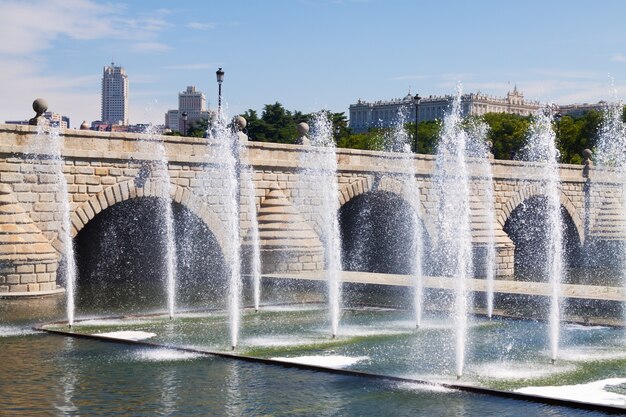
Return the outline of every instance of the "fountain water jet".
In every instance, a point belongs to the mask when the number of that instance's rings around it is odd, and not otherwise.
[[[404,197],[409,204],[413,209],[412,217],[414,226],[413,230],[412,247],[413,250],[412,279],[414,319],[416,328],[421,327],[423,304],[423,243],[422,241],[423,233],[420,219],[418,215],[418,209],[420,202],[420,190],[417,181],[414,155],[411,149],[411,138],[405,127],[406,119],[406,111],[399,111],[393,128],[388,136],[384,140],[384,150],[390,152],[401,155],[398,161],[400,168],[405,174],[400,180],[404,183],[403,191]]]
[[[462,126],[461,107],[461,90],[460,85],[451,106],[444,118],[441,136],[438,144],[435,171],[435,186],[439,199],[439,262],[444,276],[450,276],[454,281],[454,314],[456,370],[457,379],[462,376],[464,368],[468,319],[467,315],[468,303],[467,279],[471,277],[473,272],[472,257],[472,240],[470,222],[470,195],[466,157],[467,135]]]
[[[261,293],[261,259],[260,252],[259,229],[257,214],[255,189],[253,183],[253,171],[248,169],[246,182],[246,186],[248,193],[248,214],[250,222],[251,246],[252,246],[251,257],[251,271],[253,286],[253,299],[255,311],[259,312]]]
[[[161,190],[161,211],[165,226],[166,260],[165,258],[166,268],[166,287],[168,311],[171,320],[174,316],[175,312],[176,294],[176,261],[177,257],[176,250],[174,226],[174,218],[172,210],[172,199],[170,193],[170,178],[168,170],[168,161],[165,152],[164,142],[160,141],[157,145],[157,149],[159,157],[159,165],[162,179]]]
[[[615,100],[604,108],[603,120],[599,130],[596,144],[595,161],[599,167],[603,168],[614,169],[623,179],[626,175],[626,125],[622,119],[624,104],[621,100]],[[621,236],[626,236],[626,183],[622,183],[621,191],[622,199],[622,204],[619,216],[619,220],[621,227],[619,231]],[[626,289],[626,244],[621,244],[621,253],[614,254],[621,262],[621,276],[622,286]],[[626,323],[626,309],[624,309],[624,315],[623,319]]]
[[[62,244],[62,251],[65,257],[65,263],[64,278],[66,289],[66,314],[69,327],[73,327],[75,316],[76,284],[76,278],[77,274],[76,267],[75,253],[71,231],[71,221],[70,217],[71,209],[67,181],[64,174],[65,161],[62,156],[62,146],[59,127],[51,126],[44,126],[40,123],[37,128],[37,135],[35,144],[33,146],[32,153],[37,154],[40,159],[44,153],[49,153],[49,157],[56,177],[56,200],[59,204],[59,210],[61,214],[61,222],[58,232],[59,236],[59,240]]]
[[[321,218],[320,225],[324,228],[322,232],[325,254],[327,274],[328,296],[332,337],[336,337],[338,333],[341,301],[340,272],[342,268],[341,261],[341,241],[338,217],[339,203],[338,198],[339,192],[336,178],[337,164],[332,122],[328,117],[328,113],[323,111],[316,114],[312,120],[311,133],[311,142],[315,149],[307,153],[306,157],[309,161],[310,167],[307,173],[308,185],[312,186],[321,187],[322,194],[321,205],[319,214]],[[300,189],[306,187],[302,183]]]
[[[467,127],[468,135],[468,156],[475,158],[473,162],[478,165],[478,175],[482,181],[484,193],[484,199],[481,203],[481,207],[484,207],[485,211],[486,237],[484,237],[485,241],[486,251],[485,268],[487,317],[491,318],[493,314],[495,269],[495,233],[494,226],[495,216],[492,167],[490,161],[492,157],[487,140],[488,127],[485,123],[472,120]]]
[[[531,124],[527,144],[523,150],[524,159],[530,162],[537,162],[541,173],[540,177],[547,201],[547,212],[545,213],[547,220],[548,250],[548,262],[546,271],[550,285],[550,297],[549,326],[551,363],[555,362],[558,354],[560,335],[560,320],[561,312],[559,296],[561,282],[565,271],[563,263],[563,222],[561,217],[560,194],[560,180],[558,168],[558,162],[560,155],[556,147],[556,137],[552,126],[553,116],[547,109],[538,113]]]
[[[223,183],[225,214],[227,225],[227,240],[226,244],[229,257],[228,309],[229,313],[231,346],[234,351],[238,343],[241,314],[241,266],[239,206],[241,191],[240,186],[241,174],[239,137],[227,124],[224,114],[220,111],[207,132],[209,139],[207,157],[207,161],[212,162],[217,161],[217,168]]]

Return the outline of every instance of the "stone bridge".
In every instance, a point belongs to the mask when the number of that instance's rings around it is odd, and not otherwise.
[[[63,172],[68,185],[71,215],[71,236],[77,236],[86,225],[108,208],[130,199],[168,196],[197,216],[214,235],[223,253],[228,253],[227,234],[226,194],[223,187],[224,177],[210,151],[216,147],[205,139],[120,133],[107,133],[79,130],[60,131]],[[45,135],[43,148],[34,126],[0,125],[0,293],[35,295],[58,291],[56,272],[64,251],[60,238],[61,216],[55,161],[48,156],[51,152],[50,133]],[[320,190],[302,185],[308,163],[304,153],[320,151],[308,147],[251,142],[241,147],[241,160],[252,169],[242,174],[242,180],[252,177],[254,200],[246,187],[242,187],[240,199],[240,234],[242,245],[248,245],[251,221],[247,214],[249,201],[254,201],[258,212],[264,272],[313,272],[324,268],[319,208]],[[477,254],[484,248],[491,220],[495,234],[497,246],[497,275],[503,278],[512,276],[514,271],[515,243],[507,233],[507,222],[520,205],[543,195],[543,180],[539,166],[524,162],[492,160],[495,219],[490,220],[487,214],[485,183],[474,164],[470,163],[473,242]],[[608,172],[576,165],[560,165],[561,185],[560,196],[562,209],[579,247],[594,241],[624,240],[622,179]],[[401,155],[380,152],[340,149],[337,151],[339,199],[342,209],[367,196],[380,195],[389,199],[404,200],[404,178],[409,175]],[[420,219],[431,246],[436,247],[438,203],[433,187],[434,156],[416,154],[411,161],[418,179],[420,196],[411,207]],[[170,182],[165,186],[158,168],[162,157],[159,150],[164,147]]]

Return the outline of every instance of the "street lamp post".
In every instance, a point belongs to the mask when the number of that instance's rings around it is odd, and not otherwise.
[[[221,95],[222,97],[221,89],[224,78],[224,72],[221,67],[216,71],[216,75],[218,86],[218,115],[222,114],[221,113]]]
[[[413,98],[413,99],[415,106],[415,123],[414,144],[414,152],[417,153],[418,151],[418,115],[419,103],[421,99],[421,97],[417,93]]]
[[[183,136],[186,136],[187,133],[186,128],[186,123],[188,119],[188,114],[187,112],[183,112],[182,114],[183,126]]]

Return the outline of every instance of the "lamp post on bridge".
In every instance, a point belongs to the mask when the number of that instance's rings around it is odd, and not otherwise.
[[[186,125],[188,118],[188,114],[187,112],[183,112],[182,114],[183,126],[183,136],[186,136],[187,132],[186,129]]]
[[[221,103],[222,89],[222,85],[224,78],[224,72],[221,67],[216,71],[216,75],[218,86],[218,118],[221,114]]]
[[[414,143],[414,152],[417,153],[418,151],[418,115],[419,103],[421,99],[421,97],[417,93],[413,98],[413,99],[415,106],[415,122]]]

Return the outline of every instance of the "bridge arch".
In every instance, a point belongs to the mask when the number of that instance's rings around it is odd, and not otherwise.
[[[503,228],[515,209],[520,206],[523,202],[533,197],[546,197],[544,188],[539,184],[533,184],[520,189],[503,204],[496,217],[499,225]],[[572,201],[560,188],[559,193],[560,204],[570,217],[573,223],[580,242],[583,244],[585,240],[584,223]]]
[[[526,187],[509,200],[509,204],[505,205],[506,210],[499,214],[498,219],[499,223],[506,215],[502,229],[513,242],[515,246],[513,255],[514,271],[517,279],[534,281],[548,279],[547,273],[550,263],[549,255],[551,251],[550,246],[549,223],[547,213],[549,201],[542,187]],[[582,265],[583,229],[580,218],[576,219],[577,213],[571,201],[567,201],[561,193],[559,209],[562,220],[562,228],[560,232],[562,239],[562,258],[564,267],[568,269]],[[510,209],[513,201],[518,202],[514,207]],[[527,197],[521,200],[520,196]]]
[[[162,182],[147,180],[143,187],[136,187],[134,180],[128,180],[113,185],[94,195],[77,207],[72,213],[70,218],[71,224],[71,235],[74,239],[82,229],[101,212],[107,208],[130,199],[145,197],[163,197],[167,195],[175,202],[185,207],[202,220],[202,221],[215,236],[221,251],[225,258],[229,258],[231,249],[223,243],[227,241],[226,227],[220,219],[201,198],[197,197],[191,190],[174,184],[169,183],[169,190],[164,190]],[[51,243],[60,255],[63,251],[63,244],[59,236]]]
[[[380,273],[409,274],[414,272],[416,251],[420,248],[423,254],[428,253],[431,247],[430,235],[425,224],[421,203],[416,204],[417,199],[410,201],[406,198],[404,181],[391,177],[365,178],[347,185],[340,192],[340,200],[341,206],[338,213],[343,245],[343,265],[346,270]],[[415,232],[421,233],[420,243],[415,241]]]
[[[353,199],[368,192],[375,192],[379,191],[391,193],[406,201],[412,208],[424,225],[429,237],[436,236],[436,229],[430,218],[425,214],[426,210],[420,199],[416,199],[417,204],[411,201],[405,200],[405,183],[391,176],[384,176],[377,178],[370,176],[359,179],[343,186],[339,191],[339,198],[340,208]]]
[[[147,181],[142,188],[135,187],[131,181],[104,189],[103,195],[108,199],[100,204],[99,210],[90,205],[87,210],[92,209],[89,213],[77,211],[86,207],[84,203],[73,212],[73,229],[75,246],[76,286],[76,305],[79,310],[105,312],[109,307],[130,312],[164,307],[167,299],[166,280],[168,269],[167,255],[174,245],[175,300],[177,306],[184,308],[211,303],[219,307],[226,298],[228,261],[225,252],[227,244],[221,242],[206,220],[200,217],[202,206],[186,195],[184,188],[157,181],[151,183]],[[162,207],[171,204],[173,234],[176,238],[173,243],[166,240],[166,223]],[[66,264],[61,257],[60,269],[66,268]]]

